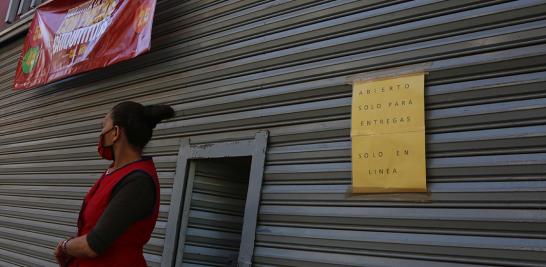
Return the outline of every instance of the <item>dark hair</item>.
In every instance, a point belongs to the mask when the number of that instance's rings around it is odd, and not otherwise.
[[[165,119],[172,118],[174,115],[174,111],[169,105],[152,105],[144,106],[139,103],[131,101],[125,101],[114,106],[111,112],[111,117],[113,121],[113,124],[123,128],[128,139],[129,143],[142,150],[151,139],[153,130],[159,122]]]

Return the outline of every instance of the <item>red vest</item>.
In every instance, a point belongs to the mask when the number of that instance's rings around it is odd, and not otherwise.
[[[80,258],[76,259],[69,264],[70,267],[95,267],[99,266],[104,267],[146,267],[147,265],[143,255],[143,248],[150,238],[158,216],[159,210],[159,201],[160,197],[159,182],[154,164],[151,158],[147,158],[131,163],[107,175],[104,173],[100,179],[96,181],[87,194],[81,209],[78,221],[78,236],[84,235],[90,232],[96,224],[108,205],[111,198],[111,194],[116,185],[126,176],[135,171],[143,171],[152,177],[156,188],[155,206],[152,215],[137,222],[130,226],[121,236],[117,238],[105,252],[97,257],[88,259]]]

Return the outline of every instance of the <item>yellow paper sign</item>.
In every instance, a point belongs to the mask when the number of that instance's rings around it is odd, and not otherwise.
[[[352,117],[352,128],[351,135],[365,135],[395,133],[415,131],[424,131],[424,74],[408,76],[365,82],[355,82],[353,92]]]
[[[422,159],[425,159],[425,139],[423,134],[419,132],[410,132],[408,133],[399,133],[382,135],[360,136],[353,136],[353,163],[353,192],[421,192],[426,191],[426,167]]]
[[[352,156],[353,192],[359,193],[398,192],[426,192],[426,167],[424,109],[424,73],[386,79],[364,82],[355,82],[353,90],[352,121]]]

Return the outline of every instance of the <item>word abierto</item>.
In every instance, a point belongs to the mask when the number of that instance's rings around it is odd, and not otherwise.
[[[358,91],[358,95],[365,95],[381,93],[396,92],[397,92],[403,89],[410,89],[410,87],[411,87],[409,83],[405,83],[403,84],[399,84],[391,85],[387,87],[383,86],[383,87],[367,89],[362,89]]]

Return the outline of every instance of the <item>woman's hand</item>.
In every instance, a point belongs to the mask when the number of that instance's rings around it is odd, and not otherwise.
[[[60,267],[65,267],[71,259],[72,258],[70,255],[66,255],[63,251],[62,247],[63,243],[64,240],[62,240],[58,242],[58,244],[55,249],[54,254],[57,261]]]
[[[59,241],[55,249],[54,254],[55,257],[60,266],[62,267],[64,262],[62,252],[62,244],[63,240]]]
[[[72,238],[64,244],[64,248],[62,242],[58,246],[60,250],[60,255],[63,256],[63,254],[68,261],[74,257],[77,258],[93,258],[99,255],[93,251],[90,247],[87,241],[87,235],[83,235],[78,237]]]

